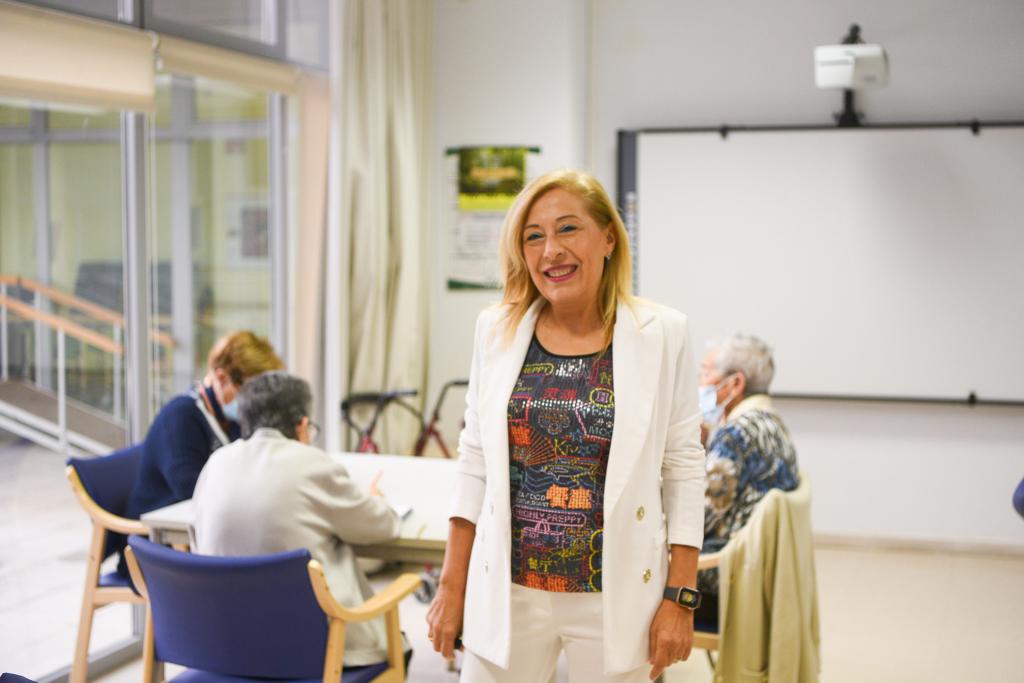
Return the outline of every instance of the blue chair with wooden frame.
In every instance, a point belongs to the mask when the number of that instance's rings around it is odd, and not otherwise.
[[[134,583],[149,603],[143,653],[144,681],[151,682],[158,662],[179,664],[189,669],[173,680],[183,683],[267,683],[267,679],[331,683],[399,683],[405,679],[405,659],[398,612],[398,603],[418,588],[420,580],[415,574],[404,574],[359,607],[344,608],[331,596],[321,565],[304,549],[270,555],[246,557],[216,557],[179,552],[133,535],[124,554]],[[387,635],[387,661],[378,664],[343,668],[346,624],[368,620],[384,615]]]
[[[33,680],[23,676],[7,672],[0,674],[0,683],[37,683]]]
[[[116,572],[101,574],[101,565],[104,560],[124,547],[126,534],[148,534],[147,528],[138,521],[123,517],[143,452],[141,444],[95,458],[72,458],[67,461],[66,476],[79,503],[90,517],[93,527],[75,651],[69,681],[73,683],[84,683],[87,677],[88,655],[94,613],[99,607],[118,602],[144,604],[144,599],[134,591],[129,578]]]

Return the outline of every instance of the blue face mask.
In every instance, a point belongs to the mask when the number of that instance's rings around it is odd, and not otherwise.
[[[715,385],[700,386],[698,389],[699,395],[699,407],[703,415],[704,422],[709,425],[714,426],[718,426],[722,421],[724,417],[725,404],[717,404],[717,393],[728,377]]]
[[[717,386],[699,386],[699,406],[702,413],[704,422],[714,426],[718,425],[722,419],[724,414],[724,406],[717,404]]]
[[[238,400],[236,399],[222,406],[222,412],[226,418],[234,422],[239,422]]]

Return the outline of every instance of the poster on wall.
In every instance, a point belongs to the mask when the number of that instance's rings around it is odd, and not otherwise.
[[[251,267],[266,268],[269,263],[269,212],[267,196],[263,193],[251,194],[242,193],[229,197],[225,205],[225,224],[227,228],[226,261],[230,267]]]
[[[540,152],[538,147],[463,147],[447,149],[447,171],[451,202],[450,227],[445,273],[448,290],[501,289],[498,253],[500,233],[505,215],[528,178],[535,177],[534,167]]]

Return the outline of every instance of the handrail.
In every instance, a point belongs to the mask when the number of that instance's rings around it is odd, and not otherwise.
[[[23,276],[1,276],[7,284],[11,284],[26,289],[40,292],[58,304],[77,309],[101,321],[114,325],[123,326],[124,322],[123,316],[107,308]]]
[[[52,314],[40,311],[25,303],[7,296],[0,296],[0,306],[8,308],[25,318],[40,322],[52,328],[58,329],[71,336],[102,350],[118,356],[123,355],[123,346],[90,329]]]
[[[124,315],[110,309],[23,276],[0,274],[0,284],[12,285],[40,293],[57,303],[80,311],[103,322],[119,327],[123,329],[125,325]],[[151,330],[149,335],[163,347],[173,349],[176,345],[174,339],[167,333],[155,330]]]

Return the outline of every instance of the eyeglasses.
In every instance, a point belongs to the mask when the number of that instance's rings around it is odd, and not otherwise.
[[[311,420],[310,420],[308,424],[308,434],[310,443],[316,443],[321,433],[321,429],[319,425]]]

